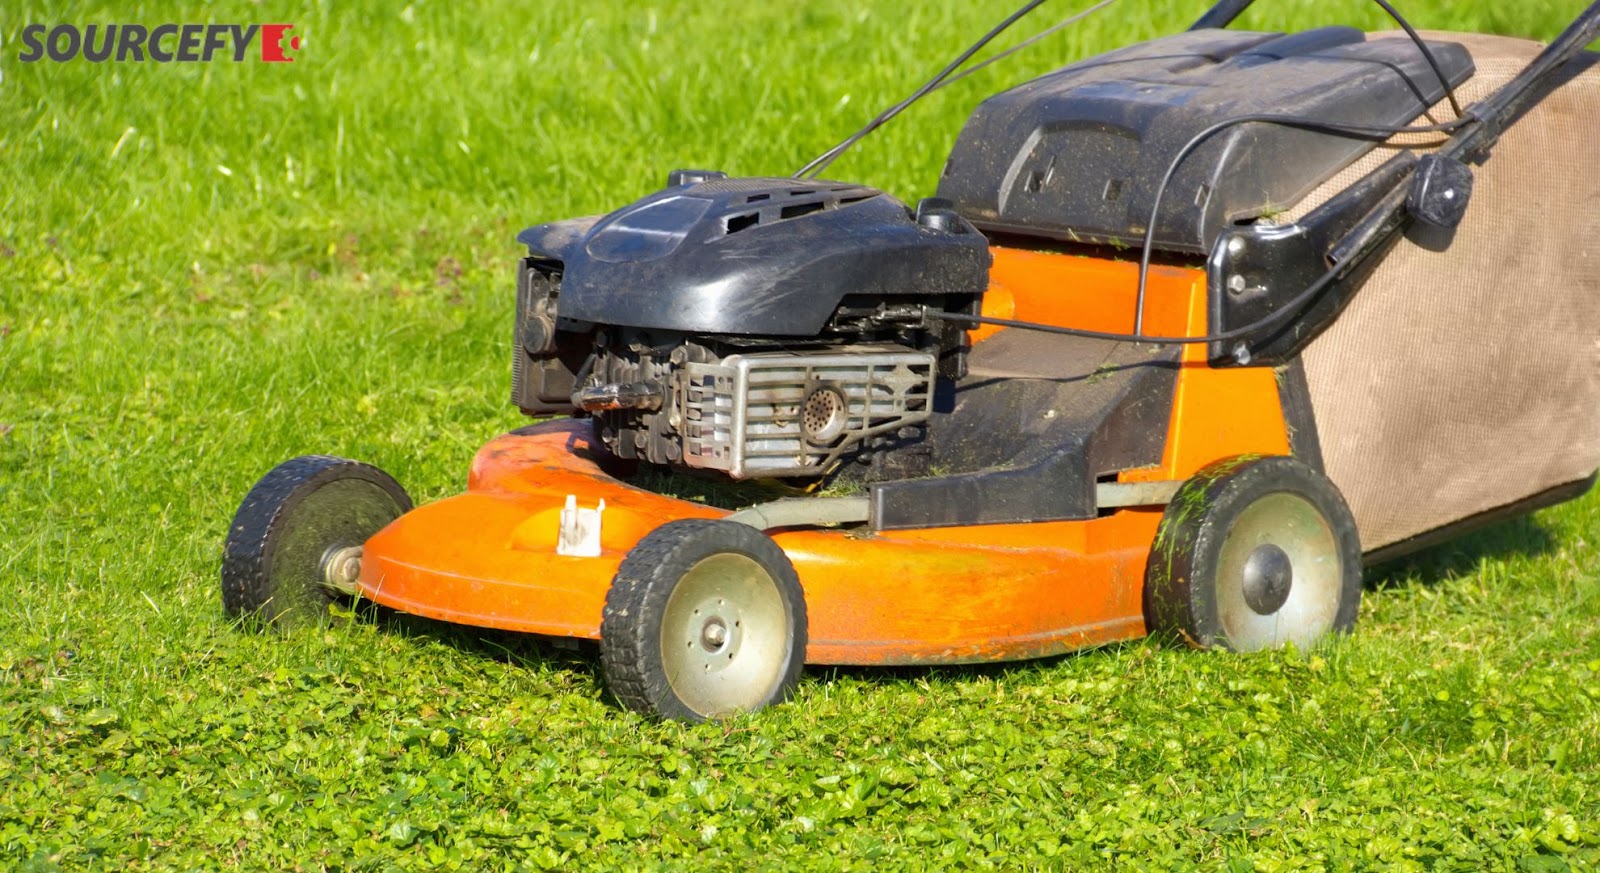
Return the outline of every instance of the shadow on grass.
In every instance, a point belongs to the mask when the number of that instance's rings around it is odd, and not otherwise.
[[[1384,590],[1416,584],[1431,586],[1475,572],[1487,560],[1498,560],[1516,557],[1536,557],[1551,551],[1559,545],[1559,537],[1531,515],[1523,515],[1403,556],[1379,563],[1367,569],[1364,581],[1368,590]]]
[[[806,675],[824,681],[844,680],[869,685],[888,685],[921,680],[959,682],[978,679],[1009,681],[1036,672],[1047,671],[1082,661],[1085,668],[1092,668],[1096,659],[1115,659],[1142,649],[1194,651],[1178,638],[1146,637],[1136,639],[1100,644],[1053,654],[1008,661],[950,664],[892,665],[865,666],[851,665],[813,665],[806,668]]]
[[[565,671],[601,692],[604,688],[598,642],[587,640],[576,640],[461,625],[415,616],[365,601],[360,606],[360,619],[380,627],[384,632],[423,642],[435,642],[457,649],[463,653],[525,669],[553,669]],[[984,678],[999,680],[1087,657],[1102,657],[1131,647],[1152,646],[1184,648],[1181,642],[1132,641],[1108,644],[1031,659],[983,663],[879,666],[811,665],[806,668],[807,677],[823,681],[845,680],[870,685],[895,684],[923,679],[966,680]]]
[[[469,654],[521,668],[563,670],[598,690],[603,689],[598,643],[460,625],[424,618],[366,602],[361,605],[361,617],[392,633],[416,640],[438,642]],[[1554,549],[1559,543],[1557,536],[1531,516],[1521,516],[1371,567],[1366,572],[1364,582],[1370,592],[1418,584],[1430,587],[1476,571],[1485,560],[1538,556]],[[931,679],[960,681],[981,678],[1002,680],[1086,658],[1111,657],[1133,648],[1188,649],[1181,641],[1149,638],[1091,647],[1033,659],[990,663],[875,666],[809,666],[808,676],[823,681],[851,681],[872,686]]]
[[[576,676],[582,676],[597,687],[601,686],[598,645],[595,641],[551,637],[458,624],[409,614],[363,600],[360,606],[361,619],[377,626],[387,633],[410,639],[443,644],[469,654],[521,668],[534,669],[544,667],[569,671]]]
[[[981,663],[877,666],[831,665],[807,666],[808,676],[827,681],[846,680],[868,685],[886,685],[921,680],[958,682],[975,679],[1006,680],[1084,658],[1102,657],[1124,647],[1146,645],[1146,641],[1141,640],[1098,646],[1025,660]]]

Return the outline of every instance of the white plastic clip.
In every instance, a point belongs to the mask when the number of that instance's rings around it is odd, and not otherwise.
[[[578,508],[576,496],[569,494],[560,515],[560,527],[556,550],[559,555],[579,557],[598,557],[601,553],[602,514],[605,508],[605,502],[602,498],[595,509]]]

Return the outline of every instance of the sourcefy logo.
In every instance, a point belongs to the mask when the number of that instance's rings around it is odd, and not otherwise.
[[[140,24],[90,24],[81,28],[72,24],[49,25],[34,23],[23,28],[20,35],[21,51],[17,58],[24,63],[47,59],[57,62],[70,62],[80,57],[89,62],[142,62],[148,59],[157,63],[230,61],[243,62],[252,54],[251,47],[259,35],[259,59],[264,62],[292,62],[302,43],[292,24],[188,24],[166,23],[150,27]]]

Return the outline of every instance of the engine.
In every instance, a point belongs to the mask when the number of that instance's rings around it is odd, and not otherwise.
[[[925,201],[915,210],[869,187],[780,179],[728,179],[718,174],[675,173],[666,190],[604,217],[543,224],[520,235],[532,253],[522,264],[513,370],[513,398],[528,415],[564,413],[593,416],[606,446],[618,457],[719,472],[733,478],[823,475],[854,455],[919,442],[933,407],[936,380],[963,375],[966,332],[926,315],[928,311],[974,312],[988,279],[987,241],[942,201]]]
[[[615,455],[724,472],[736,478],[817,474],[831,469],[842,457],[883,435],[905,440],[921,434],[915,427],[929,416],[937,355],[898,345],[845,345],[800,351],[715,348],[685,337],[672,346],[632,343],[620,353],[602,352],[597,370],[575,394],[575,406],[601,417],[601,436]]]

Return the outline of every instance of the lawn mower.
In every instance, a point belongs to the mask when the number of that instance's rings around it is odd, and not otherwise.
[[[606,685],[625,707],[690,722],[757,710],[790,695],[805,664],[924,666],[1034,658],[1155,633],[1205,649],[1305,648],[1356,623],[1364,566],[1587,491],[1600,464],[1600,142],[1600,72],[1585,49],[1600,30],[1599,2],[1550,44],[1465,34],[1371,33],[1336,26],[1279,34],[1228,29],[1248,1],[1224,0],[1187,30],[1067,66],[982,101],[957,137],[933,196],[910,206],[877,189],[818,178],[833,158],[955,73],[1034,0],[911,96],[792,177],[732,178],[714,171],[672,171],[664,188],[606,215],[539,224],[520,233],[511,398],[535,423],[490,440],[473,459],[465,493],[415,508],[396,480],[369,465],[327,456],[298,457],[272,470],[248,493],[227,534],[221,575],[225,611],[282,625],[315,618],[350,596],[439,621],[597,642]],[[784,490],[729,503],[688,498],[761,480]]]

